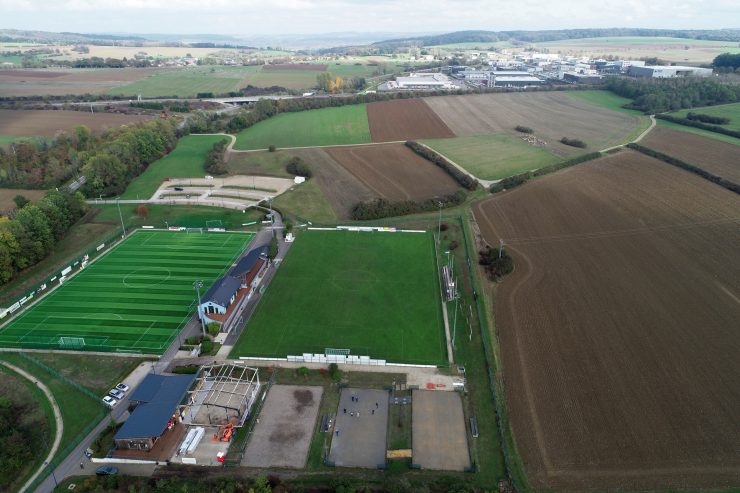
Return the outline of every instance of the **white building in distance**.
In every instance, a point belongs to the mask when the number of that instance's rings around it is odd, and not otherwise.
[[[660,78],[672,78],[692,76],[703,77],[711,76],[714,70],[707,68],[703,68],[684,66],[639,66],[631,65],[628,70],[628,74],[635,77]]]

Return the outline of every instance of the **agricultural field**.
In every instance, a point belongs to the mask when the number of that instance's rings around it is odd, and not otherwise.
[[[327,70],[327,64],[296,63],[290,63],[286,64],[269,64],[263,66],[263,70],[268,71],[306,71],[323,72]]]
[[[42,69],[0,70],[0,97],[42,95],[66,95],[99,94],[115,87],[127,84],[144,79],[163,70],[158,68],[128,68],[124,70],[118,69],[76,69],[54,70]]]
[[[71,349],[110,352],[139,352],[147,354],[160,354],[164,352],[194,311],[194,280],[203,279],[205,290],[223,273],[251,239],[252,235],[239,233],[221,234],[181,233],[142,230],[133,234],[107,254],[30,307],[0,330],[0,347],[52,349]]]
[[[487,180],[497,180],[523,172],[540,168],[561,161],[561,158],[541,148],[529,144],[515,137],[503,134],[491,134],[447,139],[424,140],[425,144],[464,168],[475,177]]]
[[[250,85],[257,87],[268,87],[277,86],[292,90],[302,91],[314,88],[317,84],[317,77],[321,72],[317,71],[299,70],[267,70],[263,69],[256,72],[245,80],[243,86]]]
[[[139,94],[145,97],[194,97],[199,93],[211,92],[215,94],[220,94],[238,90],[248,85],[245,81],[260,70],[259,66],[234,67],[224,66],[214,67],[204,66],[170,69],[162,70],[144,79],[109,90],[108,94],[130,96]]]
[[[661,37],[626,37],[607,37],[574,39],[530,44],[535,48],[553,53],[558,53],[579,56],[605,57],[609,55],[630,60],[638,60],[645,57],[656,57],[665,61],[695,64],[702,63],[709,63],[718,55],[724,53],[739,53],[740,49],[737,42],[727,41],[717,41]]]
[[[162,158],[149,165],[145,171],[131,182],[121,197],[123,199],[145,199],[150,198],[166,178],[202,178],[207,174],[204,167],[207,154],[216,142],[229,139],[222,135],[188,135],[179,140],[174,150]]]
[[[82,125],[88,126],[92,132],[99,134],[107,128],[115,128],[125,124],[149,120],[151,116],[141,115],[128,115],[105,113],[92,113],[85,111],[27,110],[0,110],[0,134],[22,137],[27,136],[40,136],[53,137],[57,132],[62,131],[72,132],[75,126]]]
[[[293,154],[293,151],[282,151],[270,152],[266,150],[259,152],[237,153],[229,153],[227,157],[228,161],[228,173],[231,175],[249,175],[268,176],[286,178],[291,178],[294,176],[286,171],[286,166]]]
[[[679,159],[734,182],[740,184],[740,146],[711,140],[701,136],[689,133],[677,131],[662,127],[655,127],[639,144]]]
[[[238,150],[246,150],[267,149],[271,144],[279,147],[294,147],[369,143],[371,140],[366,109],[366,105],[360,104],[291,113],[283,113],[248,128],[238,134],[234,148]]]
[[[378,102],[374,102],[367,105],[367,111],[371,135],[373,142],[383,142],[454,137],[453,133],[447,126],[431,109],[426,103],[424,99],[407,99]]]
[[[740,313],[740,228],[740,197],[697,176],[641,154],[626,151],[552,174],[474,205],[474,214],[485,241],[496,246],[502,238],[514,260],[515,271],[497,286],[493,303],[501,350],[506,398],[517,447],[533,488],[551,490],[706,488],[736,486],[740,471],[736,458],[740,434],[737,424],[740,336],[736,328]]]
[[[465,136],[498,133],[503,133],[517,137],[522,136],[513,128],[520,124],[534,129],[534,135],[543,142],[542,146],[548,151],[562,157],[570,157],[628,142],[641,124],[641,117],[614,111],[571,97],[566,92],[541,92],[537,93],[517,93],[455,96],[428,98],[426,102],[457,136]],[[587,149],[571,147],[558,142],[563,137],[579,139],[587,144]]]
[[[323,353],[326,347],[350,349],[352,355],[365,355],[394,362],[426,364],[446,364],[446,355],[439,286],[432,235],[427,233],[368,233],[341,231],[305,231],[299,235],[233,350],[231,356],[283,357],[308,352]]]
[[[407,200],[422,200],[453,193],[461,187],[443,170],[415,153],[403,144],[385,144],[385,145],[327,148],[326,153],[354,176],[363,184],[381,197],[394,201]]]
[[[669,113],[672,116],[680,118],[686,118],[688,112],[703,114],[719,117],[723,117],[727,118],[731,121],[727,124],[717,125],[729,130],[740,131],[740,103],[735,103],[706,107],[701,107],[684,110],[676,111]]]

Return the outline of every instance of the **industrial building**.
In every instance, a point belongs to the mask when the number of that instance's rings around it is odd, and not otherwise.
[[[601,83],[603,79],[603,75],[593,74],[585,74],[567,72],[563,74],[563,80],[566,82],[578,84],[597,84]]]
[[[397,91],[401,90],[430,91],[437,91],[456,90],[461,88],[456,84],[446,75],[439,73],[412,73],[408,76],[402,77],[398,77],[393,81],[389,81],[379,85],[377,91]]]
[[[631,65],[628,70],[628,74],[635,77],[658,78],[669,78],[688,77],[692,76],[697,77],[707,77],[712,75],[713,70],[709,68],[703,68],[684,66],[641,66]]]

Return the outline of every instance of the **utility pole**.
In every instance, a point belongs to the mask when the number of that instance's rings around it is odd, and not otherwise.
[[[201,310],[201,303],[200,290],[203,286],[203,280],[195,280],[193,286],[197,292],[198,302],[198,306],[197,311],[201,324],[203,335],[205,338],[206,334],[205,324]]]
[[[439,213],[438,227],[438,231],[437,244],[439,245],[441,238],[441,214],[443,205],[441,201],[438,201]]]
[[[504,245],[504,240],[502,239],[499,240],[500,244],[499,253],[498,258],[500,259],[502,257],[502,253]]]
[[[453,348],[456,348],[456,327],[457,315],[459,300],[459,294],[457,291],[457,280],[455,277],[455,308],[453,325],[453,329],[452,344]]]
[[[126,233],[125,226],[122,218],[122,214],[120,208],[120,197],[116,198],[116,202],[118,210],[122,228],[122,238],[125,237]]]

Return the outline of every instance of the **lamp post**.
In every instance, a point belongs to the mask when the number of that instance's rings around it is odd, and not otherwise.
[[[125,237],[126,233],[125,226],[122,218],[122,214],[120,208],[120,197],[116,197],[116,202],[122,227],[122,237]]]
[[[439,214],[438,227],[438,231],[437,244],[439,245],[441,238],[441,214],[443,206],[442,202],[438,200]]]
[[[203,286],[203,280],[195,280],[192,286],[196,289],[198,298],[198,306],[197,310],[199,319],[200,319],[203,335],[205,338],[206,332],[205,323],[201,311],[201,305],[200,290]]]
[[[51,475],[53,479],[56,488],[58,485],[58,481],[57,481],[53,467],[51,469]],[[49,466],[49,462],[48,461],[44,461],[44,466]]]

